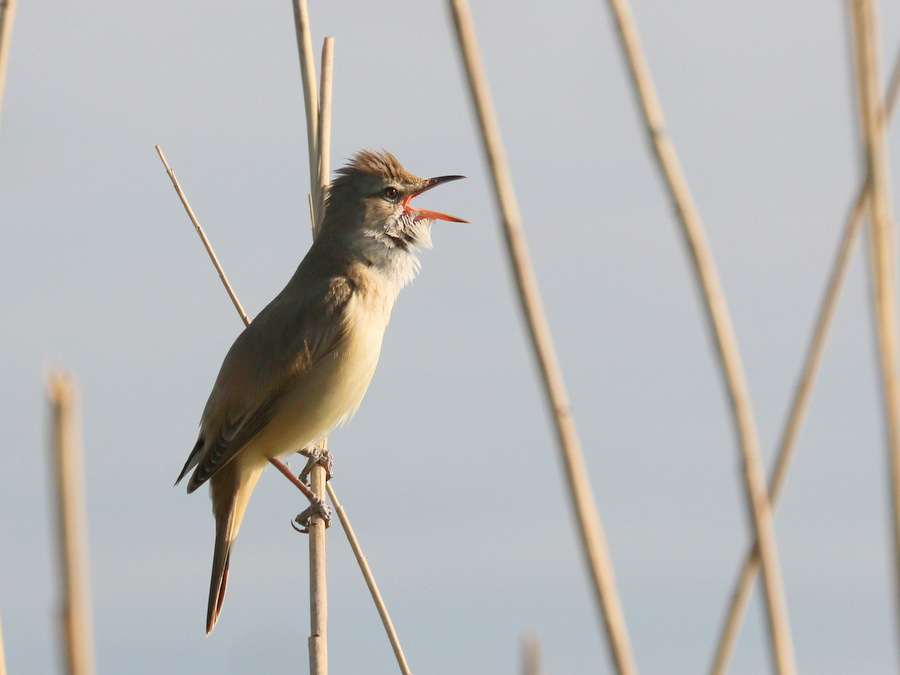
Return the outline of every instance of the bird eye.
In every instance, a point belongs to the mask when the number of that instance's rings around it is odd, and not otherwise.
[[[398,189],[392,186],[387,186],[382,191],[382,196],[386,199],[390,201],[396,201],[399,196],[399,192]]]

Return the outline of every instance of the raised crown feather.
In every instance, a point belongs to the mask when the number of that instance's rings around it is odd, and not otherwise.
[[[377,151],[365,149],[354,154],[346,165],[336,171],[336,177],[329,188],[328,197],[353,183],[363,176],[369,176],[406,185],[421,182],[423,179],[407,171],[391,153],[385,150]]]

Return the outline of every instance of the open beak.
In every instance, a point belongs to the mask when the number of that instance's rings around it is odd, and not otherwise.
[[[407,211],[413,214],[415,219],[432,219],[464,223],[470,222],[460,218],[438,212],[425,209],[416,209],[411,207],[409,203],[413,198],[441,184],[465,178],[465,176],[457,175],[449,175],[429,179],[425,186],[421,189],[408,195],[403,201],[403,205]]]

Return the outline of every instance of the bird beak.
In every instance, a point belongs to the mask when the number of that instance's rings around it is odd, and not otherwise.
[[[430,178],[424,187],[419,190],[408,195],[403,201],[403,205],[408,212],[413,213],[415,219],[433,219],[464,223],[470,222],[460,218],[438,212],[425,209],[415,209],[410,207],[409,202],[415,197],[441,184],[465,178],[465,176],[457,175],[451,175],[431,178]]]

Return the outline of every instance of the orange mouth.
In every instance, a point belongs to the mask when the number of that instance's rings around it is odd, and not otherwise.
[[[411,207],[409,203],[413,198],[432,188],[444,183],[465,178],[465,176],[457,175],[448,175],[429,179],[425,187],[408,195],[402,203],[407,212],[413,214],[414,220],[425,219],[431,219],[465,223],[469,221],[450,215],[426,209],[416,209]]]

